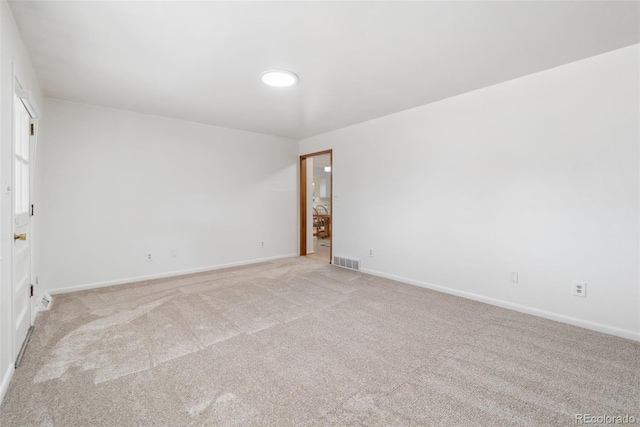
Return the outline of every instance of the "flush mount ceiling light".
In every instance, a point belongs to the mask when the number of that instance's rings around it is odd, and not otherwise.
[[[267,85],[274,87],[286,87],[291,86],[297,83],[299,79],[297,75],[291,72],[284,70],[269,70],[261,73],[261,80]]]

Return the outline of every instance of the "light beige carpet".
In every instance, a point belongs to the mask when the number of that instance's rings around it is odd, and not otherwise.
[[[80,426],[183,425],[272,426],[336,425],[396,426],[413,425],[454,426],[574,425],[574,414],[635,415],[640,424],[640,344],[626,340],[343,269],[303,258],[297,258],[171,279],[106,288],[57,296],[51,311],[40,314],[31,341],[1,408],[0,423],[3,427],[33,425]]]

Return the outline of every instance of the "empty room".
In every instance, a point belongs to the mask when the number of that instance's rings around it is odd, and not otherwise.
[[[0,0],[0,426],[547,426],[640,424],[640,1],[48,1]]]

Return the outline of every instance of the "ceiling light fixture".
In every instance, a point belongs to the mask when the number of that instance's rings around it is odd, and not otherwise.
[[[261,73],[261,79],[266,85],[274,87],[287,87],[296,84],[299,80],[297,75],[291,72],[284,70],[269,70]]]

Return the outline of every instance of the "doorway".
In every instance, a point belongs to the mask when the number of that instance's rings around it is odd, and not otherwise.
[[[31,280],[31,264],[32,244],[31,223],[32,207],[31,203],[32,175],[32,167],[36,134],[36,123],[37,115],[30,100],[31,93],[20,88],[17,82],[13,102],[14,123],[13,132],[13,174],[11,187],[13,191],[13,239],[12,262],[12,295],[13,329],[12,356],[17,368],[31,329],[34,308],[32,304],[33,296],[33,286]]]
[[[332,150],[325,151],[308,154],[300,157],[300,255],[324,262],[331,263],[332,258],[333,226],[333,218],[334,212],[332,200],[333,187]]]

